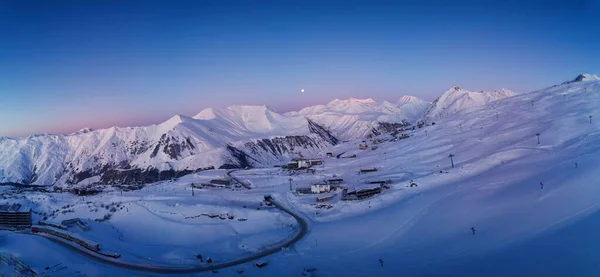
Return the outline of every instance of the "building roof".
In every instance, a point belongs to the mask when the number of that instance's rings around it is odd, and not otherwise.
[[[355,192],[356,191],[371,190],[379,188],[381,188],[382,187],[378,184],[361,184],[354,187]]]
[[[14,203],[12,204],[7,203],[5,204],[0,205],[0,212],[25,212],[29,211],[29,208],[21,205],[22,204],[16,203]]]
[[[330,186],[330,184],[320,183],[314,183],[316,184],[311,184],[311,186]]]
[[[231,180],[227,179],[214,179],[209,182],[213,184],[229,185],[231,182]]]
[[[319,158],[293,158],[290,160],[295,161],[323,161],[323,159]]]

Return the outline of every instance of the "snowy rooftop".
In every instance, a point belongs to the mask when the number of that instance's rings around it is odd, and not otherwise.
[[[0,205],[0,212],[24,212],[28,211],[28,208],[23,206],[20,204],[16,203],[12,204],[7,203],[5,204]]]
[[[366,190],[370,190],[382,187],[379,185],[381,184],[361,184],[359,185],[354,186],[356,187],[350,188],[349,187],[348,192],[352,192],[357,191],[355,192]]]

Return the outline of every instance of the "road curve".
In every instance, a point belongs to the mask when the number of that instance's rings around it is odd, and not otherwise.
[[[227,175],[233,179],[236,182],[243,186],[247,189],[251,189],[251,186],[238,179],[238,178],[232,175],[233,172],[237,170],[231,170],[227,172]]]
[[[304,237],[308,231],[308,223],[304,218],[281,205],[281,204],[271,199],[274,206],[293,217],[297,221],[299,228],[299,232],[292,238],[289,241],[283,242],[268,249],[256,253],[246,257],[226,262],[208,265],[184,267],[160,266],[156,265],[138,264],[131,263],[103,256],[71,243],[68,241],[54,236],[40,235],[72,250],[78,253],[93,259],[104,264],[131,270],[158,273],[183,274],[206,272],[207,271],[222,269],[238,265],[279,252],[283,248],[287,248],[292,246]]]

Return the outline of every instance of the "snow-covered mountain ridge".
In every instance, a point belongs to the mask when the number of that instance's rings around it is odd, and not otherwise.
[[[68,135],[35,135],[19,138],[0,138],[0,183],[11,183],[41,185],[74,184],[91,177],[100,176],[103,183],[117,183],[122,182],[145,183],[170,176],[160,171],[169,171],[171,175],[184,174],[203,168],[214,167],[232,168],[237,167],[270,166],[283,163],[295,156],[312,155],[347,138],[330,132],[331,127],[324,124],[303,113],[281,114],[266,106],[233,106],[220,109],[205,109],[193,117],[176,115],[159,124],[139,127],[115,127],[98,130],[86,128]],[[377,124],[392,122],[393,113],[401,111],[395,105],[387,102],[379,104],[372,100],[349,99],[331,101],[335,111],[353,114],[341,120],[352,122],[356,118],[363,119],[356,126],[363,127],[350,132],[356,137],[385,131]],[[343,117],[337,117],[335,122]]]
[[[361,138],[374,133],[376,134],[383,130],[380,123],[391,123],[398,127],[407,126],[414,123],[423,116],[430,103],[419,99],[413,96],[402,96],[396,104],[387,101],[377,102],[371,98],[365,99],[360,99],[352,98],[344,100],[336,99],[325,105],[318,105],[305,108],[298,111],[286,113],[285,116],[304,116],[329,129],[336,136],[343,140],[349,140]]]
[[[476,92],[453,87],[431,104],[412,96],[403,96],[395,103],[353,98],[344,100],[336,99],[327,104],[308,107],[295,112],[281,114],[266,106],[235,106],[219,109],[205,109],[193,117],[177,115],[159,124],[139,127],[115,127],[98,130],[84,129],[68,135],[36,135],[20,138],[0,138],[0,183],[12,183],[42,185],[65,185],[76,184],[95,176],[104,183],[146,183],[170,177],[180,176],[201,169],[212,167],[235,168],[271,166],[284,163],[294,156],[313,156],[346,140],[362,139],[366,136],[392,132],[410,125],[422,119],[435,119],[454,113],[469,113],[496,100],[511,97],[515,93],[504,89],[493,91]],[[598,82],[593,75],[580,75],[576,80],[552,87],[552,90],[568,89],[568,85],[579,85],[573,82]]]

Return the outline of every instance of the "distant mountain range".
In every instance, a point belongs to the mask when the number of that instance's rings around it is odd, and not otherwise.
[[[295,156],[314,156],[332,146],[345,141],[358,139],[406,128],[420,121],[431,121],[472,109],[514,95],[512,91],[504,89],[492,91],[470,91],[454,86],[445,92],[432,103],[410,96],[402,96],[394,103],[369,99],[336,99],[326,104],[307,107],[298,111],[281,114],[266,106],[235,106],[219,109],[205,109],[193,117],[176,115],[166,121],[156,125],[123,128],[115,127],[98,130],[84,129],[69,135],[35,135],[19,138],[0,138],[0,183],[70,187],[96,183],[109,184],[142,184],[180,176],[208,168],[237,168],[271,166],[284,163]],[[594,75],[582,75],[571,82],[600,79]]]

